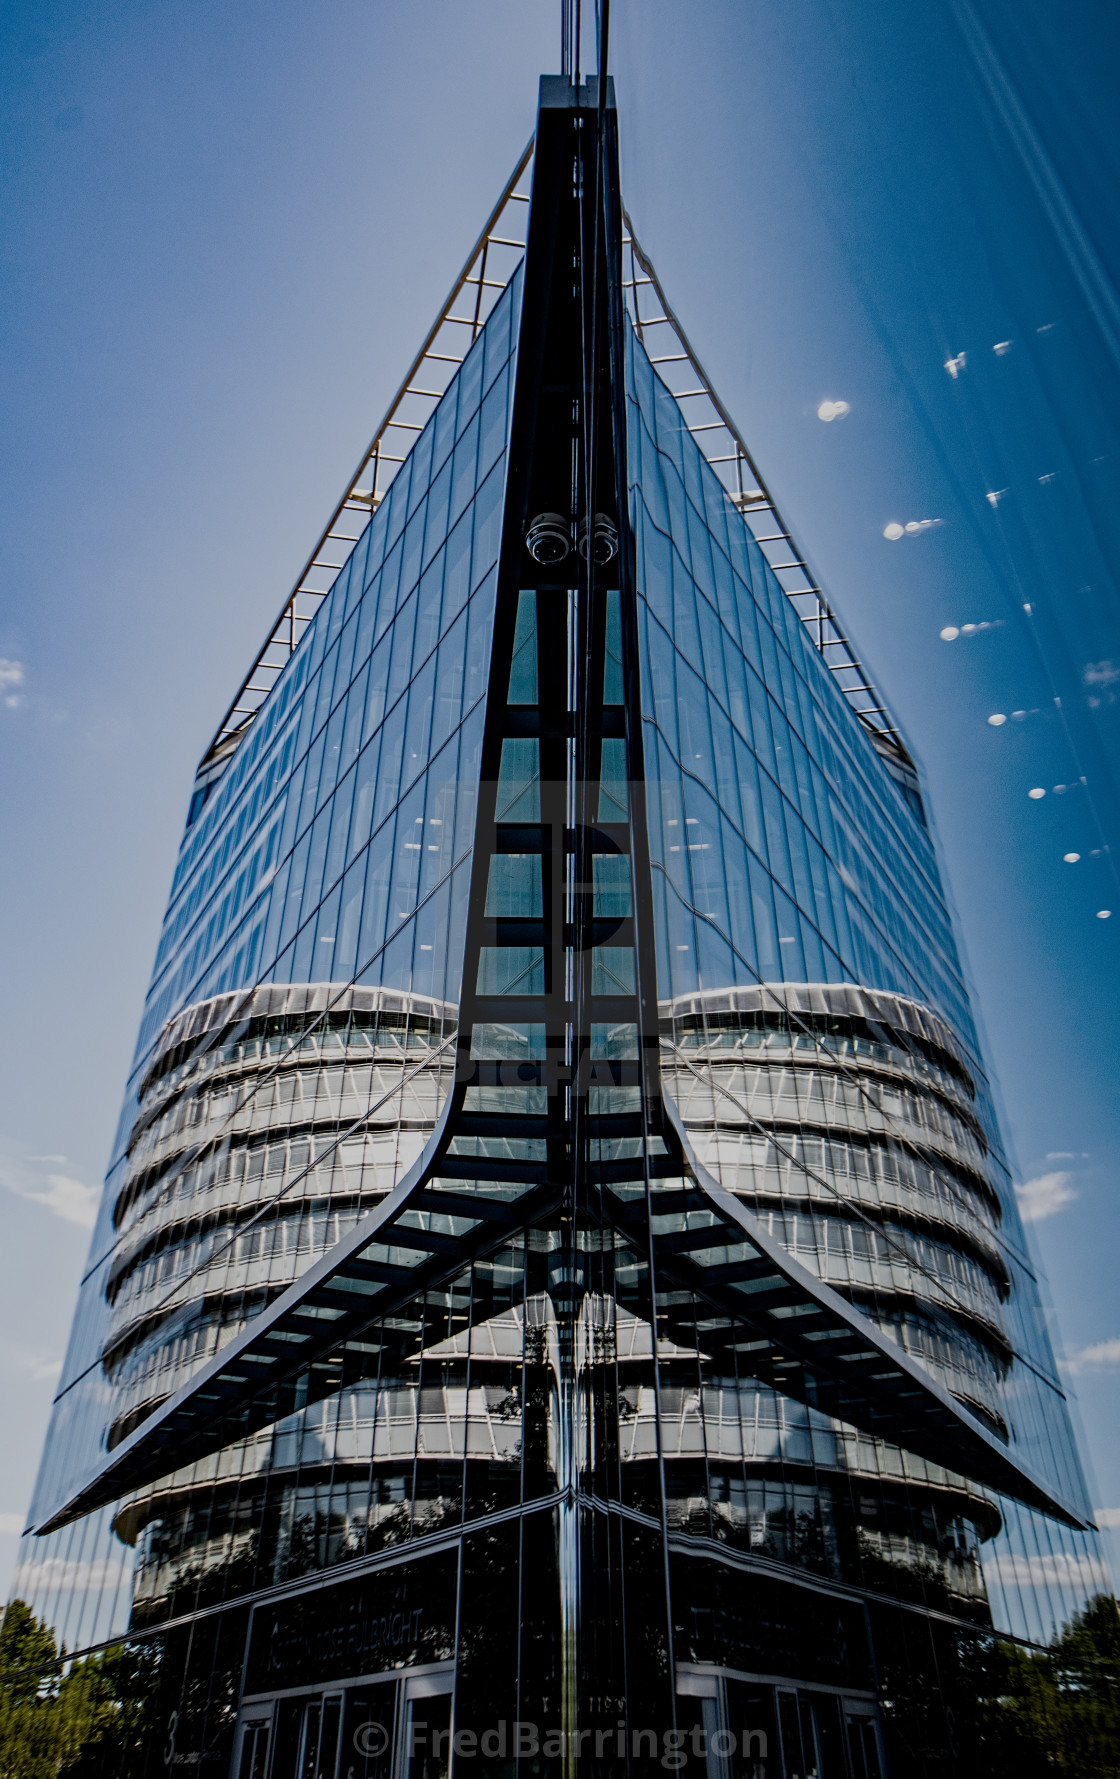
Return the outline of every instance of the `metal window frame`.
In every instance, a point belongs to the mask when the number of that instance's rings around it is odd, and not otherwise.
[[[293,588],[200,761],[198,775],[203,783],[218,759],[242,739],[347,562],[372,513],[376,511],[413,444],[479,335],[524,251],[529,199],[527,185],[535,141],[531,137],[405,376],[394,395],[322,533],[298,575]]]
[[[637,238],[632,221],[623,210],[624,289],[630,318],[654,368],[681,408],[687,428],[743,518],[805,628],[807,634],[855,714],[876,740],[912,763],[897,724],[824,595],[739,430],[716,391],[667,296],[650,259]],[[675,373],[668,367],[685,367]]]

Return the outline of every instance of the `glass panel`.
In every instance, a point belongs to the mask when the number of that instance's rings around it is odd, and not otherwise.
[[[734,1739],[731,1766],[732,1779],[780,1779],[780,1759],[773,1688],[730,1679],[726,1682],[727,1726]]]
[[[304,1712],[301,1749],[298,1770],[298,1779],[319,1779],[318,1755],[319,1751],[319,1738],[322,1715],[322,1704],[317,1701],[307,1705]]]
[[[536,617],[537,595],[532,591],[521,591],[519,597],[514,639],[508,701],[510,705],[535,705],[538,701],[537,627]]]
[[[480,947],[477,986],[478,993],[488,995],[522,995],[543,994],[545,990],[544,953],[541,947]]]
[[[807,1758],[803,1751],[802,1736],[802,1725],[796,1693],[778,1691],[778,1711],[783,1761],[783,1779],[809,1779],[805,1760],[814,1758],[811,1752]]]
[[[270,1779],[293,1779],[300,1754],[304,1714],[304,1700],[287,1698],[280,1700],[277,1706],[275,1741],[272,1769]]]
[[[597,946],[593,948],[592,969],[592,995],[632,995],[636,993],[636,965],[633,947]]]
[[[629,916],[633,911],[629,856],[624,854],[597,854],[592,855],[593,879],[593,904],[595,916],[619,918]]]
[[[540,774],[539,741],[534,738],[513,738],[503,740],[494,820],[501,822],[535,822],[540,820]]]
[[[622,658],[621,611],[621,596],[619,590],[608,590],[606,597],[606,613],[603,702],[607,706],[621,705],[624,700],[624,690]]]
[[[451,1693],[411,1699],[408,1703],[406,1753],[408,1779],[447,1779],[450,1753]]]
[[[487,918],[539,919],[543,914],[542,862],[540,854],[494,854],[490,860],[485,908]]]
[[[398,1688],[396,1684],[384,1684],[365,1691],[350,1691],[346,1697],[339,1779],[392,1779],[394,1730]]]
[[[822,1779],[847,1779],[844,1733],[840,1700],[833,1695],[818,1694],[812,1699]]]
[[[617,738],[605,738],[602,743],[600,784],[597,817],[597,821],[626,822],[629,814],[628,798],[626,742]]]
[[[335,1779],[339,1748],[339,1738],[342,1702],[342,1695],[332,1695],[323,1700],[316,1779]]]
[[[270,1732],[268,1721],[246,1725],[243,1734],[241,1761],[239,1771],[239,1779],[266,1779]]]

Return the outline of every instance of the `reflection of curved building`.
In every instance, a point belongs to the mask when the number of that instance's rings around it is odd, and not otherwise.
[[[421,996],[325,985],[262,986],[248,995],[231,994],[193,1005],[168,1024],[146,1070],[114,1210],[119,1237],[104,1289],[111,1309],[100,1358],[113,1392],[110,1449],[196,1370],[202,1361],[273,1300],[406,1173],[430,1135],[451,1078],[455,1008]],[[130,1542],[157,1509],[147,1493],[120,1510],[115,1523]],[[185,1478],[177,1473],[158,1492],[186,1511]],[[244,1450],[236,1446],[221,1454],[221,1471],[232,1478],[242,1473]]]
[[[1010,1280],[998,1239],[1001,1208],[987,1168],[987,1143],[974,1106],[975,1088],[959,1045],[942,1019],[909,999],[850,986],[777,985],[685,996],[663,1009],[663,1078],[682,1114],[698,1157],[724,1185],[743,1197],[796,1257],[866,1311],[970,1408],[1006,1437],[998,1390],[1009,1353],[1002,1310]]]
[[[1002,1314],[1010,1280],[998,1237],[1001,1209],[988,1169],[986,1140],[975,1107],[975,1087],[961,1046],[941,1017],[910,999],[848,985],[766,985],[686,995],[662,1005],[662,1081],[681,1111],[695,1154],[721,1184],[736,1193],[795,1257],[861,1310],[1001,1437],[1008,1437],[1000,1396],[1010,1352]],[[746,1384],[768,1429],[752,1452],[735,1435],[733,1457],[754,1461],[760,1475],[813,1463],[826,1472],[895,1480],[893,1528],[858,1523],[859,1536],[906,1569],[917,1560],[940,1570],[951,1592],[984,1595],[973,1546],[999,1529],[1000,1512],[984,1493],[921,1459],[833,1425],[810,1432],[812,1417],[762,1387]],[[739,1517],[754,1518],[758,1542],[768,1541],[764,1490],[752,1506],[742,1502]],[[722,1428],[720,1404],[707,1414]]]
[[[146,1075],[117,1210],[123,1235],[107,1287],[113,1310],[105,1350],[118,1440],[210,1352],[334,1244],[419,1155],[448,1087],[455,1008],[418,997],[322,987],[267,989],[191,1007],[168,1027]],[[696,1155],[799,1259],[840,1291],[999,1432],[1006,1269],[997,1238],[999,1215],[967,1063],[943,1020],[910,1000],[846,986],[767,986],[686,996],[662,1006],[662,1080],[681,1110]],[[547,1293],[475,1326],[473,1334],[426,1346],[407,1374],[345,1392],[342,1408],[308,1410],[125,1503],[114,1523],[130,1543],[143,1531],[136,1591],[138,1617],[173,1584],[229,1569],[239,1544],[211,1497],[216,1480],[245,1507],[247,1491],[274,1496],[268,1560],[279,1574],[300,1566],[299,1546],[361,1553],[400,1535],[402,1518],[434,1530],[446,1511],[442,1467],[451,1459],[486,1471],[495,1506],[508,1494],[523,1453],[523,1351],[538,1342],[547,1375],[555,1370],[556,1312]],[[975,1545],[999,1529],[1000,1513],[988,1496],[951,1473],[836,1424],[749,1378],[695,1380],[696,1354],[662,1341],[661,1426],[672,1522],[695,1531],[710,1516],[723,1538],[800,1561],[819,1543],[824,1566],[841,1573],[872,1557],[895,1569],[899,1588],[916,1569],[962,1604],[984,1598]],[[607,1299],[585,1298],[577,1364],[588,1386],[604,1352],[619,1369],[619,1460],[642,1469],[658,1460],[649,1327]],[[546,1445],[557,1440],[555,1392],[546,1389]],[[351,1475],[355,1499],[339,1512],[339,1483]],[[240,1553],[261,1560],[259,1535]],[[876,1495],[857,1504],[861,1477]]]

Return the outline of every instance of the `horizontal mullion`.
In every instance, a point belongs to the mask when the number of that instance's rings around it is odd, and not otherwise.
[[[507,917],[489,917],[480,922],[480,943],[490,946],[544,947],[552,943],[547,923],[542,919],[518,919]]]
[[[548,1176],[548,1162],[507,1161],[500,1158],[485,1156],[474,1157],[445,1155],[440,1160],[440,1173],[449,1178],[456,1179],[523,1183],[528,1188],[545,1183]]]
[[[455,1127],[456,1134],[466,1136],[481,1136],[507,1138],[546,1138],[549,1133],[549,1121],[547,1117],[512,1113],[460,1112]]]

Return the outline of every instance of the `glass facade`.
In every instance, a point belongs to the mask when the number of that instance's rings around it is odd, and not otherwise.
[[[15,1590],[92,1685],[114,1688],[115,1714],[90,1720],[82,1772],[147,1775],[178,1765],[251,1779],[431,1779],[454,1774],[703,1773],[710,1779],[853,1779],[981,1771],[983,1749],[942,1733],[976,1703],[976,1670],[998,1631],[1042,1641],[1106,1585],[911,761],[855,716],[623,313],[614,107],[563,81],[542,82],[528,248],[304,638],[254,719],[205,764],[190,810]]]

